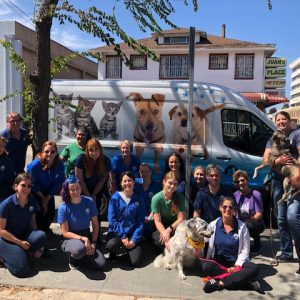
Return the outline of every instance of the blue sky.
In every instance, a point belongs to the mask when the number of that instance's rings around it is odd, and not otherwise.
[[[270,12],[267,5],[267,0],[198,0],[199,6],[198,12],[194,12],[191,5],[187,7],[183,5],[180,1],[173,0],[172,3],[175,3],[176,12],[170,19],[180,27],[188,27],[192,26],[197,29],[205,31],[210,34],[221,35],[221,25],[226,23],[226,37],[233,38],[252,42],[276,44],[277,49],[275,56],[288,58],[288,64],[300,56],[300,33],[299,0],[272,0],[273,8]],[[75,30],[72,25],[62,26],[55,24],[53,27],[52,36],[54,39],[70,48],[78,50],[86,50],[103,45],[101,41]],[[103,1],[97,0],[75,1],[69,0],[73,4],[87,7],[92,4],[97,6],[101,9],[110,12],[114,3],[116,6],[116,13],[123,28],[128,34],[136,38],[148,37],[151,33],[145,33],[141,32],[136,24],[123,7],[122,1],[117,1],[109,0]],[[0,19],[5,20],[16,20],[28,26],[33,26],[30,21],[33,14],[33,0],[2,0],[0,3]],[[289,95],[290,87],[290,81],[287,77],[286,95]],[[15,9],[11,2],[26,14],[26,15]],[[163,29],[170,29],[166,25],[162,24]],[[290,76],[289,70],[287,75]]]

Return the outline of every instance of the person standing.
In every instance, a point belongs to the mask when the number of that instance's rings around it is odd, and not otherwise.
[[[98,270],[102,270],[106,264],[105,258],[99,249],[97,249],[97,244],[99,233],[98,211],[94,202],[91,198],[81,195],[81,187],[77,178],[73,174],[63,183],[61,194],[63,203],[60,206],[58,210],[58,222],[61,228],[62,234],[65,239],[62,244],[62,250],[67,253],[69,253],[69,265],[71,269],[77,269],[78,267],[85,266]],[[90,232],[90,222],[92,225],[92,232]]]
[[[64,173],[64,165],[58,156],[56,143],[52,141],[46,141],[42,146],[42,152],[37,154],[36,159],[27,165],[27,171],[31,174],[33,186],[32,187],[32,192],[37,198],[40,208],[37,213],[37,222],[38,228],[48,233],[51,224],[55,215],[55,204],[54,195],[59,192],[63,183],[65,178]]]
[[[0,203],[10,195],[13,194],[13,188],[12,190],[13,183],[15,176],[13,165],[10,158],[8,156],[6,150],[7,140],[2,136],[0,136]]]
[[[7,124],[7,128],[0,133],[0,135],[6,138],[8,142],[7,147],[8,155],[12,161],[15,173],[18,174],[24,172],[25,165],[26,161],[26,156],[28,145],[30,145],[31,141],[28,134],[26,129],[20,127],[23,119],[19,113],[15,112],[12,112],[7,115],[6,120]]]
[[[217,165],[213,164],[209,164],[206,169],[206,176],[208,185],[202,189],[198,191],[194,203],[194,212],[193,217],[199,217],[203,219],[209,223],[216,219],[216,218],[220,216],[220,212],[219,207],[221,199],[225,196],[234,197],[230,189],[222,185],[221,184],[221,176],[220,169]]]
[[[273,173],[271,186],[272,192],[274,211],[277,218],[278,230],[279,228],[280,246],[281,254],[276,257],[279,262],[288,262],[293,260],[293,252],[292,235],[288,223],[287,213],[288,209],[288,201],[284,201],[278,204],[279,198],[280,200],[284,192],[283,185],[283,181],[284,177],[280,174],[274,171]],[[291,120],[290,115],[284,111],[279,111],[275,116],[275,122],[278,129],[283,131],[290,141],[290,151],[292,155],[284,154],[277,157],[273,160],[273,165],[282,165],[291,164],[293,159],[294,158],[298,160],[298,164],[300,161],[299,157],[300,151],[300,129],[294,130],[290,126]],[[265,150],[263,157],[263,162],[268,162],[270,157],[272,146],[272,140],[270,139],[267,144]],[[291,211],[294,206],[295,210],[297,208],[293,205],[289,210]]]
[[[44,246],[46,245],[47,237],[44,231],[37,230],[36,217],[35,219],[37,204],[33,196],[29,195],[32,187],[31,176],[27,173],[21,173],[15,178],[13,186],[15,193],[0,204],[0,260],[9,271],[12,274],[17,277],[27,277],[30,273],[30,265],[28,256],[39,258],[43,253]]]

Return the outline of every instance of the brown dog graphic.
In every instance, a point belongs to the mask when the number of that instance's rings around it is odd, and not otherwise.
[[[165,142],[165,129],[164,124],[162,120],[162,108],[165,100],[165,96],[161,94],[153,94],[150,99],[144,99],[141,94],[137,93],[130,93],[126,98],[134,101],[136,112],[136,124],[134,132],[134,137],[136,152],[140,158],[142,154],[144,149],[145,144],[153,144],[154,154],[154,171],[159,173],[159,158],[160,154],[163,150],[162,144]]]
[[[202,146],[206,158],[207,156],[207,152],[205,146],[207,142],[208,138],[208,131],[207,114],[215,110],[223,108],[225,104],[221,104],[209,108],[205,110],[200,109],[198,106],[194,105],[192,112],[192,124],[191,143],[193,149],[193,145]],[[188,110],[186,106],[181,106],[175,105],[169,112],[169,118],[173,121],[172,134],[172,143],[180,145],[187,145],[187,130]]]

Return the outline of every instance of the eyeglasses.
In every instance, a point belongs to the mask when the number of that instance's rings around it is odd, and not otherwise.
[[[225,205],[223,205],[222,208],[223,210],[230,209],[228,210],[232,210],[235,208],[233,206]]]
[[[219,174],[210,174],[207,176],[212,177],[218,178],[219,176]]]
[[[235,181],[236,184],[243,183],[247,180],[244,179],[240,179]]]
[[[21,187],[31,189],[32,187],[32,185],[30,184],[21,184],[20,183]]]
[[[44,153],[47,154],[54,154],[57,152],[55,150],[49,151],[50,150],[45,150]]]

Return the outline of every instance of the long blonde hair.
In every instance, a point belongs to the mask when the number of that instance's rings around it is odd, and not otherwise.
[[[173,192],[171,199],[172,200],[171,207],[171,213],[173,216],[178,214],[180,210],[179,207],[179,201],[178,196],[176,191]],[[179,179],[177,175],[174,171],[170,171],[165,174],[163,181],[164,182],[168,180],[173,179],[177,180],[178,183]]]

